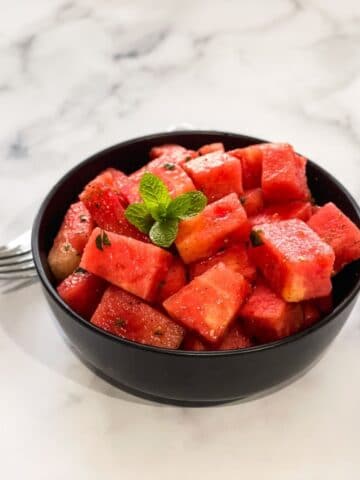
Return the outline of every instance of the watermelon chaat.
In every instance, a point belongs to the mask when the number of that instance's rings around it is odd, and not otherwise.
[[[48,263],[57,282],[58,294],[74,312],[101,329],[127,340],[162,348],[200,351],[241,349],[278,340],[308,328],[332,311],[332,278],[348,264],[360,258],[360,229],[333,203],[316,206],[307,183],[305,158],[297,154],[289,144],[267,143],[226,151],[222,143],[213,143],[194,151],[179,145],[161,145],[151,149],[148,164],[128,176],[116,168],[108,168],[87,184],[77,200],[68,210],[48,256]]]

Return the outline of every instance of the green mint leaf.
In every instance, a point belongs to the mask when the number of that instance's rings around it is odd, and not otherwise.
[[[163,181],[152,173],[145,173],[142,178],[140,182],[139,192],[142,199],[146,207],[155,220],[161,221],[164,218],[168,204],[172,201],[169,193],[167,187]]]
[[[86,270],[80,267],[78,267],[74,272],[74,273],[79,274],[86,274],[87,272]]]
[[[164,165],[163,163],[163,168],[167,170],[170,170],[171,171],[175,169],[175,164],[171,163],[165,163]]]
[[[102,251],[104,246],[111,246],[111,243],[109,238],[107,234],[103,229],[99,235],[98,234],[95,240],[96,246],[98,249]]]
[[[170,219],[160,222],[156,221],[152,227],[151,227],[149,235],[151,240],[155,245],[166,248],[170,247],[175,240],[178,232],[178,219]]]
[[[148,234],[152,225],[153,225],[154,221],[147,208],[144,203],[133,203],[126,208],[125,212],[125,216],[127,220],[139,230],[144,233]]]
[[[104,231],[103,230],[102,242],[103,240],[103,245],[110,246],[111,246],[111,243],[106,232]]]
[[[183,219],[194,216],[200,213],[205,207],[207,203],[207,198],[202,192],[198,191],[193,191],[180,195],[173,200],[171,202],[167,209],[167,214],[168,218],[173,218]]]
[[[263,245],[263,241],[261,237],[262,230],[252,230],[250,234],[250,239],[252,246],[257,247]]]
[[[100,234],[96,236],[95,243],[97,248],[102,251],[103,249],[103,244],[102,235]]]

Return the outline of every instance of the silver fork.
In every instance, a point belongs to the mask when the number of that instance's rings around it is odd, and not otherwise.
[[[7,244],[0,247],[0,280],[5,280],[28,279],[36,277],[37,275],[32,255],[31,246],[31,230],[28,230]]]

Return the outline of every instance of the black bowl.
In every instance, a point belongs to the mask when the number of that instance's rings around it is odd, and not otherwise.
[[[145,397],[185,405],[198,405],[219,403],[252,396],[257,396],[289,382],[302,374],[317,361],[339,332],[351,312],[360,288],[360,262],[355,262],[344,269],[334,280],[335,308],[332,313],[307,330],[282,340],[259,346],[233,351],[211,352],[191,352],[167,350],[139,344],[116,337],[94,326],[72,311],[57,294],[54,280],[47,264],[47,255],[67,208],[77,197],[83,186],[105,168],[114,166],[129,174],[148,162],[148,151],[152,146],[167,143],[178,143],[194,150],[206,143],[223,142],[227,150],[259,143],[264,141],[237,134],[208,131],[179,131],[151,135],[124,142],[98,153],[76,166],[59,181],[46,197],[34,222],[32,237],[32,246],[35,263],[47,300],[68,341],[84,362],[99,374],[121,388]],[[307,169],[310,187],[317,202],[321,204],[331,200],[337,205],[360,227],[360,210],[353,198],[339,182],[323,169],[309,160]]]

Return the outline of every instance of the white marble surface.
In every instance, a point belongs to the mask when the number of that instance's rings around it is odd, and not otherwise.
[[[356,0],[278,0],[264,1],[151,0],[77,0],[0,0],[0,239],[5,241],[29,226],[41,199],[61,174],[89,154],[122,139],[164,129],[170,124],[189,122],[197,126],[237,131],[274,140],[286,140],[334,173],[360,201],[360,3]],[[146,479],[240,478],[286,480],[354,480],[360,477],[360,367],[359,303],[343,331],[322,361],[301,380],[274,394],[255,401],[205,409],[187,409],[153,404],[118,391],[93,375],[64,344],[51,319],[37,283],[26,288],[0,297],[0,476],[5,479],[53,480]]]

